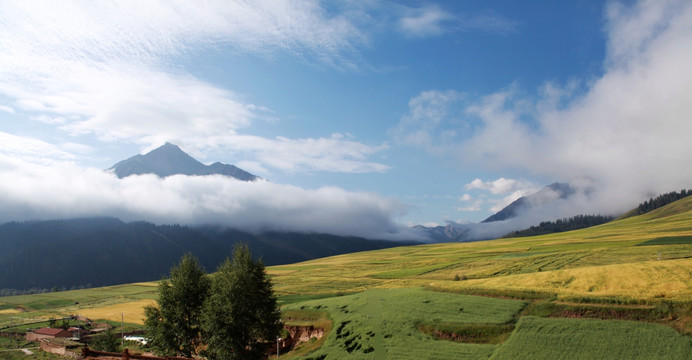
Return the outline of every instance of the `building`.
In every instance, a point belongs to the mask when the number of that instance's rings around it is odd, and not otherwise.
[[[64,356],[78,357],[81,353],[81,349],[84,345],[74,341],[64,338],[43,338],[39,340],[41,350],[50,353],[58,354]]]
[[[73,338],[73,333],[67,330],[62,329],[48,328],[42,328],[33,331],[29,331],[26,335],[26,341],[37,341],[41,339],[46,339],[46,338],[50,339],[57,338]]]

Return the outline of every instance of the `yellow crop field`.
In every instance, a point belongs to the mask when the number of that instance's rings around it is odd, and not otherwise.
[[[561,297],[578,297],[584,295],[609,298],[616,297],[628,300],[642,300],[658,298],[665,298],[671,300],[687,301],[692,300],[692,259],[680,259],[665,261],[649,261],[640,263],[594,266],[524,274],[512,275],[459,282],[448,282],[435,285],[449,289],[482,288],[501,290],[531,290],[554,293]]]
[[[154,305],[156,301],[147,299],[145,300],[133,301],[109,305],[100,307],[80,309],[78,314],[93,319],[99,319],[115,321],[120,321],[124,313],[124,321],[130,323],[143,324],[144,312],[144,307],[148,305]]]

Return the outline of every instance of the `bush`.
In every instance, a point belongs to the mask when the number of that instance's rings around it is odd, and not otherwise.
[[[109,328],[109,329],[102,333],[93,337],[90,341],[89,344],[92,349],[101,351],[110,352],[119,352],[120,348],[121,339],[119,339],[118,335]]]

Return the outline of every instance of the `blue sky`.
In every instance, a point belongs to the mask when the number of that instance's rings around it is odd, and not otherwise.
[[[691,28],[692,5],[685,1],[604,2],[506,1],[324,1],[78,2],[4,1],[0,8],[0,137],[1,220],[103,215],[163,222],[195,223],[216,221],[257,229],[275,228],[397,238],[406,225],[480,221],[517,198],[558,180],[588,186],[588,197],[544,216],[553,218],[587,212],[617,213],[656,193],[691,187],[692,174],[679,166],[692,154],[686,135],[692,128]],[[100,171],[127,157],[153,149],[170,140],[203,162],[229,162],[269,180],[269,184],[228,184],[218,179],[142,179],[120,181]]]

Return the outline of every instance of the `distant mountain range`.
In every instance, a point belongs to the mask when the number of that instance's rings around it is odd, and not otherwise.
[[[101,286],[162,279],[180,259],[183,254],[189,252],[197,256],[208,272],[212,272],[231,252],[236,242],[248,243],[254,257],[261,258],[266,265],[288,264],[323,257],[347,253],[416,244],[412,242],[400,242],[328,235],[271,232],[260,234],[252,234],[236,230],[209,226],[196,228],[174,225],[156,225],[145,222],[134,222],[126,223],[114,218],[85,218],[83,219],[20,222],[13,222],[0,225],[0,289],[41,289]]]
[[[143,155],[137,155],[117,163],[108,170],[113,171],[120,179],[131,175],[154,174],[160,177],[165,177],[178,174],[187,175],[196,175],[200,176],[217,174],[232,177],[244,181],[253,181],[260,178],[233,165],[216,162],[210,165],[206,165],[198,161],[183,151],[176,145],[167,142],[166,144]]]

